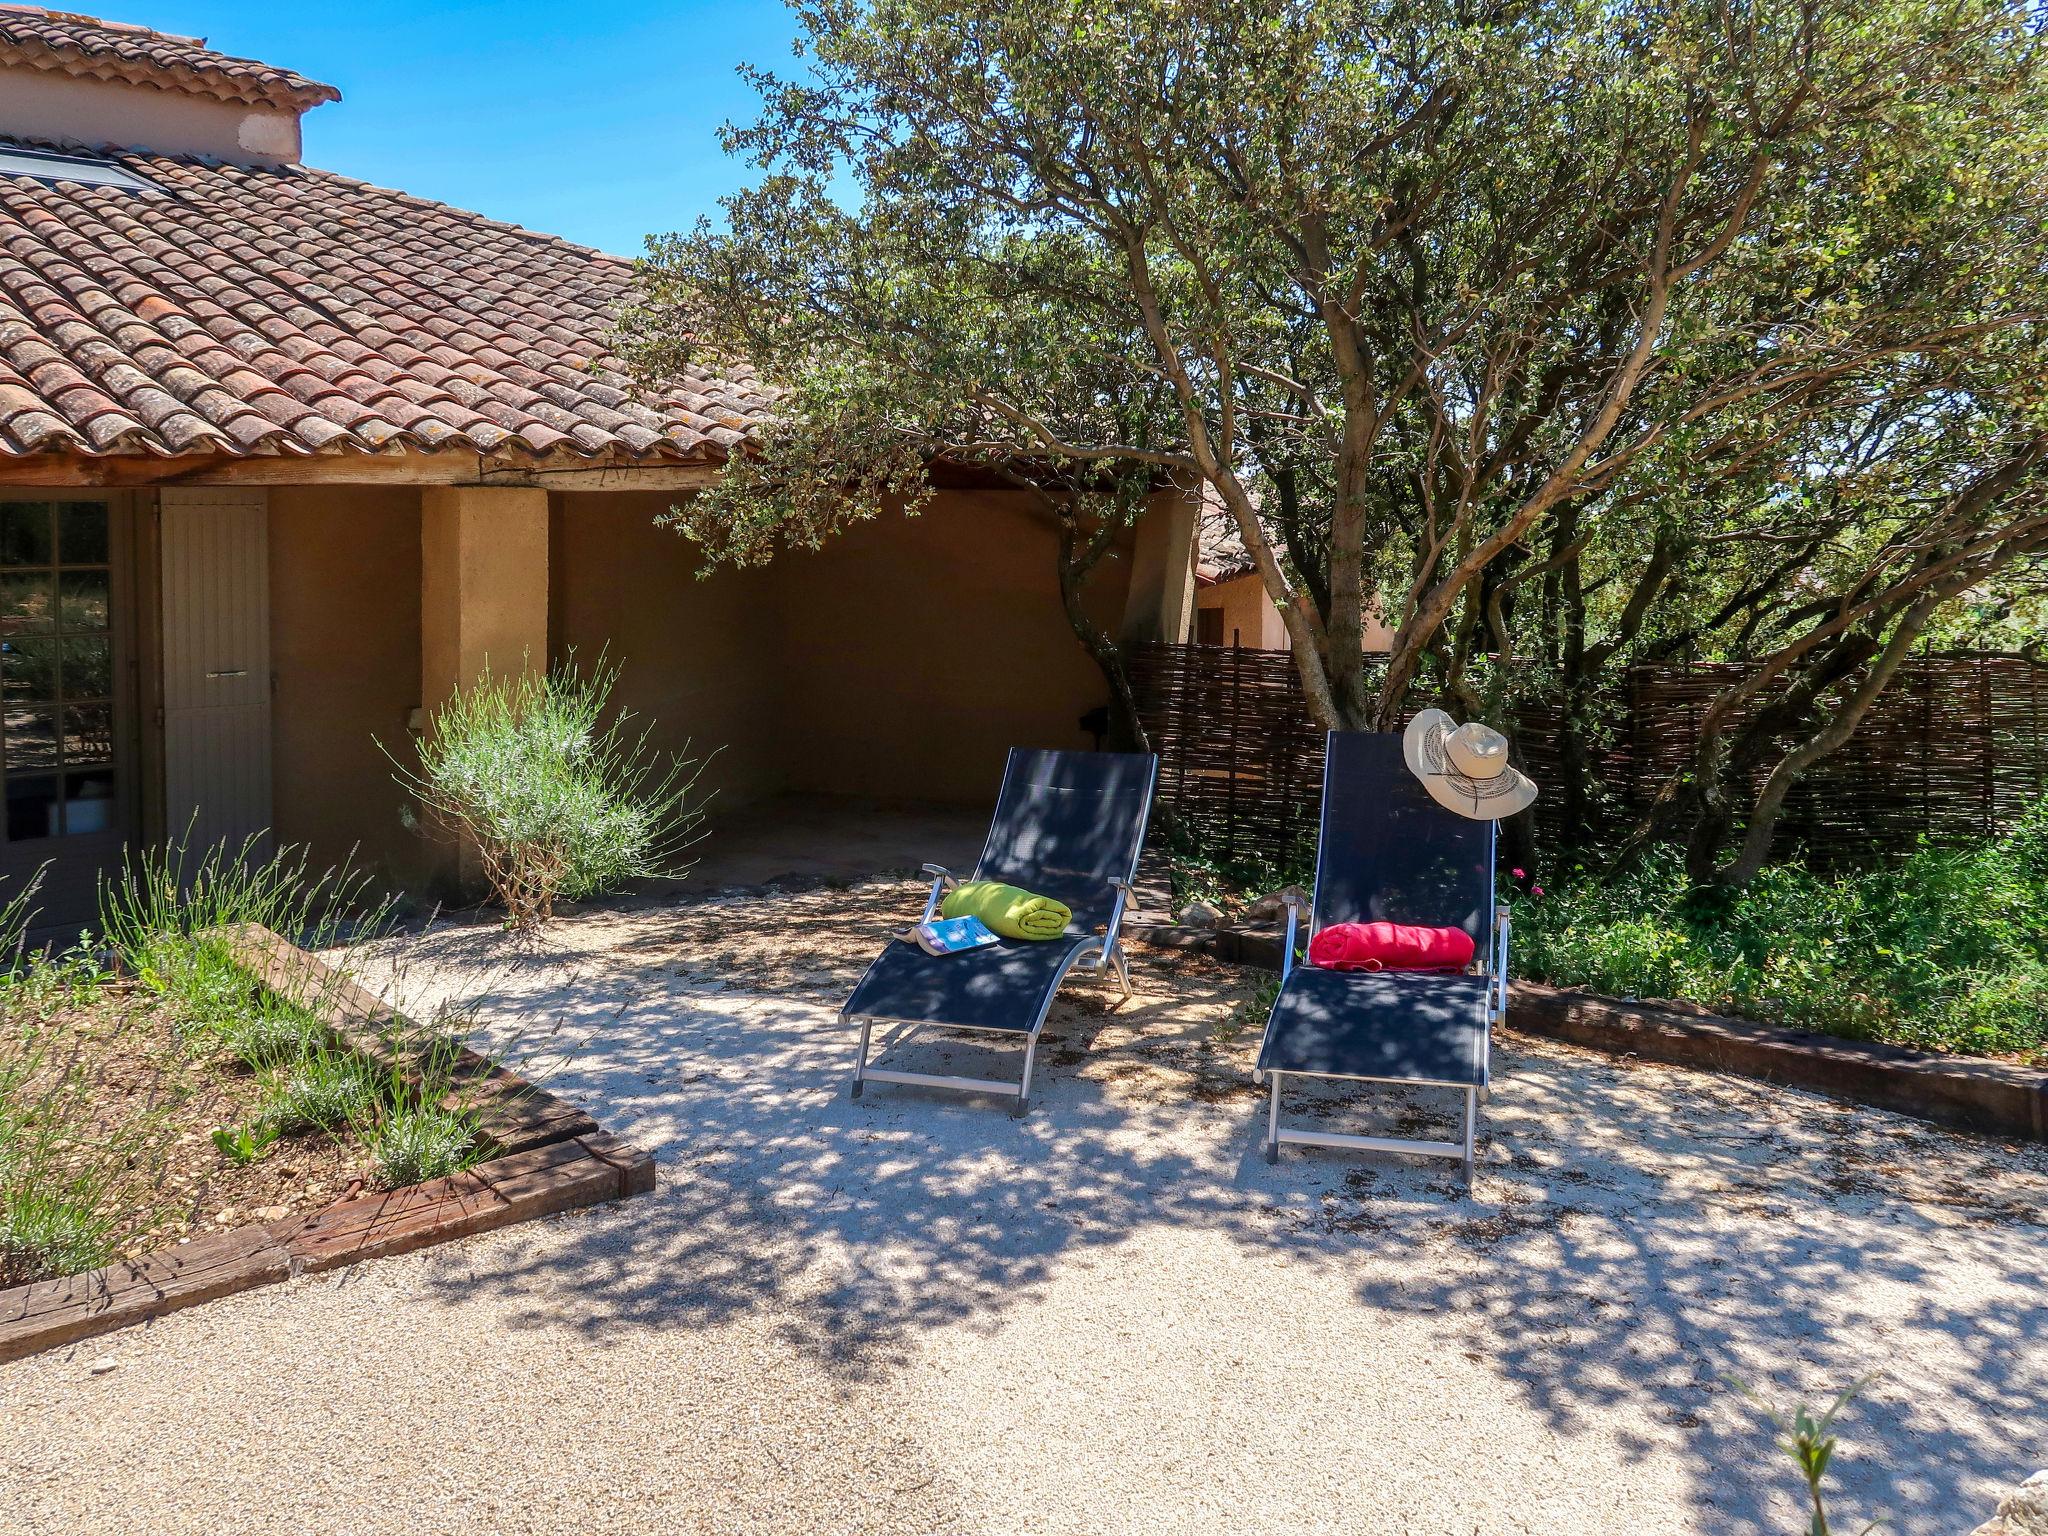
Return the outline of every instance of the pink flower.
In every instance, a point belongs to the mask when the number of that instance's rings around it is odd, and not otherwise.
[[[1539,897],[1545,893],[1541,885],[1532,887],[1532,895]]]
[[[1526,878],[1526,871],[1518,867],[1511,870],[1512,877],[1518,880]]]

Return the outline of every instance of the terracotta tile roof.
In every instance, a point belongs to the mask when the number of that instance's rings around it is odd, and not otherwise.
[[[655,400],[635,392],[608,346],[614,313],[630,292],[629,262],[463,211],[306,167],[254,168],[128,153],[110,158],[164,190],[146,193],[0,175],[0,455],[241,455],[448,449],[489,455],[666,462],[719,459],[759,421],[768,399],[743,369],[726,379],[693,370]]]
[[[1203,503],[1197,530],[1197,579],[1205,585],[1233,579],[1253,571],[1255,565],[1245,547],[1241,530],[1216,489],[1205,482],[1203,489]]]
[[[75,76],[150,85],[227,101],[300,110],[341,98],[336,88],[261,62],[228,56],[205,48],[203,39],[156,32],[143,27],[33,6],[0,4],[0,65],[17,65]]]

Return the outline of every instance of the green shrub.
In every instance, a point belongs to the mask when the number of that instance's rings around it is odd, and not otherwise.
[[[1240,899],[1262,896],[1290,884],[1307,890],[1313,887],[1314,869],[1312,858],[1304,862],[1300,849],[1278,862],[1256,850],[1227,854],[1202,840],[1182,819],[1165,815],[1158,842],[1163,850],[1175,913],[1192,901],[1202,901],[1226,910],[1234,908]]]
[[[479,1159],[480,1142],[473,1115],[417,1101],[384,1111],[367,1138],[378,1167],[378,1181],[384,1188],[397,1188],[461,1171]]]
[[[1683,999],[1757,1019],[1923,1047],[1984,1053],[2039,1053],[2048,1047],[2048,801],[2010,832],[1973,850],[1924,845],[1896,866],[1827,878],[1793,865],[1774,866],[1738,893],[1690,892],[1674,852],[1659,852],[1620,880],[1600,882],[1578,869],[1551,881],[1544,894],[1515,896],[1515,969],[1525,977],[1622,996]]]
[[[267,1081],[263,1112],[266,1121],[288,1136],[314,1130],[340,1133],[372,1118],[379,1101],[377,1075],[359,1058],[343,1051],[317,1051],[304,1056]]]
[[[0,1190],[0,1289],[51,1277],[73,1274],[100,1266],[111,1259],[114,1245],[114,1221],[97,1209],[98,1186],[88,1178],[59,1181],[32,1180]]]
[[[430,822],[477,855],[490,888],[514,928],[547,922],[557,902],[618,889],[634,879],[681,877],[680,853],[694,839],[704,818],[693,794],[700,766],[681,758],[664,759],[649,747],[649,730],[628,734],[629,713],[608,708],[618,670],[601,661],[587,676],[577,672],[573,659],[543,676],[525,672],[506,679],[486,673],[437,709],[421,746],[417,772],[399,763],[396,777],[416,797]]]

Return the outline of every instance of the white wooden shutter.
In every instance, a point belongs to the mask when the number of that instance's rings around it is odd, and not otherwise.
[[[237,848],[247,837],[268,832],[271,816],[271,701],[266,493],[259,489],[164,488],[160,493],[161,533],[164,768],[167,834],[173,843],[188,843],[188,869],[215,842]]]

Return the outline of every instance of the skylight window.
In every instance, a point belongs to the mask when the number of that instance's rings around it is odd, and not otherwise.
[[[59,154],[0,144],[0,177],[27,177],[50,183],[68,182],[86,186],[111,188],[138,193],[152,193],[162,191],[157,185],[106,159]]]

